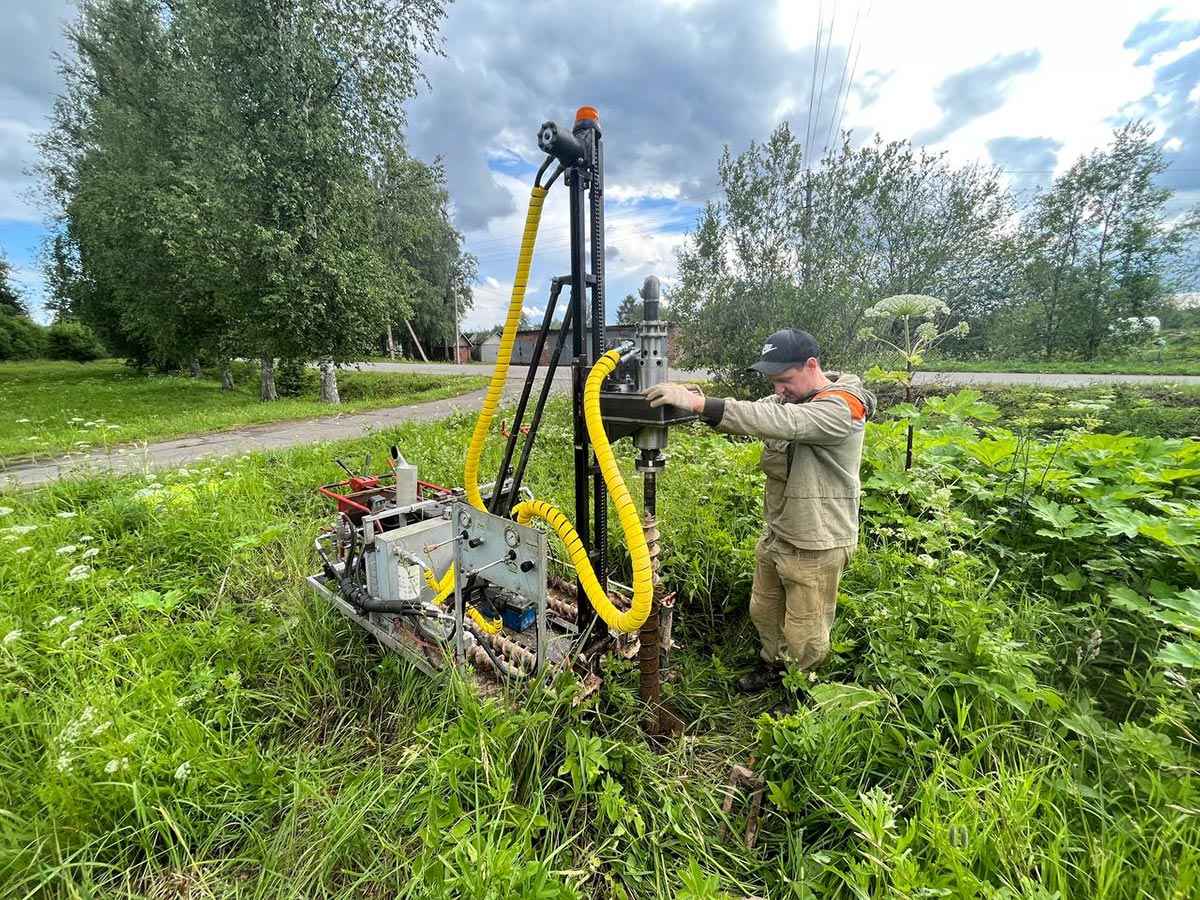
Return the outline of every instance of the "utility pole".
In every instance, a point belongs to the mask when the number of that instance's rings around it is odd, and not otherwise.
[[[455,364],[461,364],[460,353],[460,348],[461,338],[459,320],[459,277],[455,274],[452,287],[454,302],[455,340]]]

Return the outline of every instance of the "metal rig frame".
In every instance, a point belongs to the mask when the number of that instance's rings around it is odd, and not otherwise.
[[[462,492],[422,483],[393,447],[391,474],[355,477],[320,489],[339,500],[339,524],[317,541],[325,572],[308,579],[313,589],[384,644],[429,673],[438,667],[437,656],[450,650],[455,664],[476,663],[508,678],[529,678],[569,665],[594,665],[604,652],[621,648],[598,619],[580,584],[565,583],[551,572],[545,533],[512,522],[512,508],[521,499],[526,471],[554,378],[570,335],[574,446],[575,526],[602,588],[619,605],[629,606],[627,597],[608,589],[608,494],[588,436],[583,409],[584,386],[593,365],[606,350],[605,325],[603,138],[595,111],[582,108],[570,132],[549,121],[539,129],[538,146],[547,156],[538,174],[539,181],[553,162],[558,164],[546,187],[562,175],[569,194],[571,272],[551,280],[550,293],[494,485],[484,490],[487,513],[462,503]],[[600,395],[601,416],[610,440],[631,436],[639,452],[636,468],[643,475],[644,527],[653,562],[656,589],[651,614],[638,635],[642,698],[648,703],[650,732],[677,731],[680,723],[660,705],[660,666],[670,645],[672,596],[660,598],[657,586],[657,475],[664,469],[668,427],[696,420],[696,416],[673,407],[650,408],[644,392],[668,378],[666,323],[659,319],[659,279],[650,276],[641,290],[646,310],[635,341],[623,346],[625,362],[608,378]],[[475,626],[467,612],[491,606],[490,596],[531,600],[536,610],[535,641],[507,627],[494,636]],[[452,611],[434,603],[431,585],[414,585],[418,565],[427,565],[439,577],[453,561],[456,573]],[[556,333],[551,327],[563,289],[569,286],[568,308]],[[336,559],[322,551],[322,542],[338,541]],[[540,374],[541,382],[528,423],[525,419]],[[553,347],[544,369],[540,361],[550,339]],[[366,572],[365,595],[358,585],[360,568]],[[395,477],[395,495],[381,481]],[[418,496],[421,486],[436,496],[423,500]],[[338,487],[349,487],[350,495],[337,494]],[[386,599],[374,589],[390,591]]]

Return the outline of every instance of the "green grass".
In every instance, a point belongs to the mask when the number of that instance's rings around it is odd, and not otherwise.
[[[222,391],[217,377],[190,378],[185,375],[159,375],[140,373],[113,359],[87,364],[42,361],[0,363],[0,460],[30,459],[138,441],[151,441],[248,425],[263,424],[431,401],[480,389],[487,384],[486,378],[345,370],[338,375],[342,404],[334,407],[318,402],[314,375],[309,377],[305,396],[266,404],[259,402],[257,372],[249,364],[235,367],[235,391]]]
[[[915,470],[902,473],[903,423],[882,419],[867,433],[863,542],[845,578],[832,658],[808,691],[812,706],[780,720],[761,716],[779,697],[738,698],[731,687],[755,646],[744,614],[758,518],[757,444],[727,439],[698,426],[674,431],[659,488],[666,583],[680,588],[678,679],[665,690],[691,725],[687,738],[656,752],[640,737],[635,665],[611,662],[600,694],[580,702],[574,683],[486,700],[452,676],[429,680],[374,648],[305,589],[301,579],[317,568],[310,541],[332,514],[312,486],[339,477],[332,455],[358,457],[396,442],[428,481],[458,484],[472,416],[387,430],[366,440],[249,456],[143,477],[97,477],[0,495],[0,897],[513,898],[1067,898],[1193,897],[1200,888],[1200,776],[1196,743],[1200,662],[1164,662],[1192,626],[1186,592],[1200,566],[1200,442],[1118,438],[1077,429],[1043,438],[972,419],[990,412],[966,395],[930,403],[919,424]],[[535,494],[571,507],[571,426],[565,402],[554,399],[529,472]],[[752,763],[769,784],[756,848],[740,845],[745,806],[720,809],[731,765]],[[1115,603],[1108,590],[1116,582],[1135,595]],[[491,442],[485,473],[498,465],[499,440]],[[615,573],[626,564],[614,538]]]
[[[945,358],[929,359],[924,367],[931,371],[950,372],[1029,373],[1038,374],[1093,374],[1146,375],[1160,377],[1166,380],[1173,376],[1200,376],[1200,362],[1193,361],[1185,362],[1124,361],[1116,360],[1082,361],[1040,360],[960,360]]]
[[[938,356],[927,359],[923,367],[931,371],[960,372],[991,372],[1057,374],[1127,374],[1148,375],[1166,378],[1176,375],[1200,376],[1200,335],[1183,332],[1164,332],[1163,337],[1167,344],[1161,348],[1151,345],[1133,347],[1118,356],[1099,360],[989,359],[960,359]]]

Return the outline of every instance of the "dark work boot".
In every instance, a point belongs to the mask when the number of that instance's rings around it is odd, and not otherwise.
[[[782,682],[784,668],[782,664],[776,663],[767,663],[760,658],[756,667],[749,673],[739,678],[736,684],[736,688],[740,693],[749,694],[759,693],[775,687]]]

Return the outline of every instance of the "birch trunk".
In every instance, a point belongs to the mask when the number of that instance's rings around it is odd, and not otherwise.
[[[320,383],[320,396],[321,402],[331,404],[341,404],[337,381],[337,372],[331,360],[326,358],[319,361],[319,367],[321,376]]]
[[[278,396],[275,383],[275,360],[271,358],[261,358],[260,401],[265,402],[273,402],[278,400]]]

